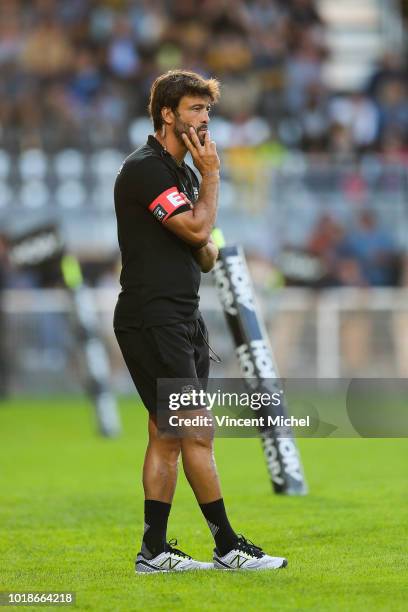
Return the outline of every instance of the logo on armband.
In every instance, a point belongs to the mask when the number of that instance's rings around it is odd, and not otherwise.
[[[163,221],[167,214],[166,210],[159,204],[153,209],[152,213],[159,221]]]

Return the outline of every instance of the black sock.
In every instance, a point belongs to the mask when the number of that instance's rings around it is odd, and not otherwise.
[[[223,499],[221,498],[213,502],[199,505],[207,521],[209,527],[214,538],[217,549],[221,555],[224,555],[232,549],[237,541],[237,537],[228,520],[226,513]]]
[[[163,552],[166,548],[166,538],[167,524],[171,506],[171,504],[154,500],[145,500],[144,507],[144,519],[145,523],[143,541],[149,552],[154,556]]]

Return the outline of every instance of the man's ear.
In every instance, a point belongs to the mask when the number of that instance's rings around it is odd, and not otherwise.
[[[172,125],[174,121],[174,115],[173,110],[169,107],[163,107],[161,110],[161,114],[163,121],[166,125]]]

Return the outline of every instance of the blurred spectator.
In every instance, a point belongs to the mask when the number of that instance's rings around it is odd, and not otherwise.
[[[309,152],[316,151],[321,151],[327,149],[327,138],[329,123],[329,118],[327,106],[327,101],[324,89],[319,85],[309,86],[307,97],[300,121],[301,123],[303,136],[302,140],[304,149]]]
[[[102,85],[102,75],[95,54],[89,49],[85,48],[78,51],[75,58],[75,62],[73,68],[73,74],[69,84],[69,92],[71,96],[78,104],[86,106],[91,104]]]
[[[322,86],[322,52],[319,46],[314,39],[311,31],[307,29],[299,33],[299,39],[293,53],[288,56],[286,67],[287,97],[289,108],[293,113],[297,113],[301,111],[306,104],[309,90],[313,87]]]
[[[324,276],[319,284],[322,286],[329,286],[338,283],[338,247],[344,236],[344,231],[340,224],[333,219],[329,214],[323,214],[318,220],[307,245],[307,252],[318,257],[323,266]]]
[[[382,143],[386,142],[391,134],[399,134],[402,143],[408,144],[408,118],[407,89],[407,72],[406,68],[403,64],[401,57],[394,53],[386,53],[383,57],[374,71],[369,81],[367,88],[367,92],[378,105]]]
[[[391,237],[383,228],[379,227],[375,214],[369,210],[365,210],[359,215],[356,227],[349,232],[338,247],[338,255],[344,266],[344,261],[353,264],[354,268],[358,266],[361,276],[362,284],[374,286],[383,286],[395,284],[396,278],[395,272],[397,263],[396,252],[396,247]],[[353,280],[357,273],[353,269]]]
[[[73,57],[73,49],[69,38],[64,31],[61,25],[51,16],[46,15],[39,22],[27,35],[24,46],[24,50],[21,58],[22,68],[29,73],[41,78],[63,76],[70,67]]]
[[[343,127],[350,132],[350,136],[352,140],[352,147],[358,150],[364,150],[372,146],[376,141],[379,131],[379,113],[375,104],[368,98],[361,93],[356,93],[347,97],[337,97],[332,100],[330,104],[330,113],[331,121],[335,124]]]
[[[383,134],[387,134],[392,131],[401,133],[405,139],[408,137],[408,112],[407,89],[406,82],[396,79],[391,79],[381,88],[381,95],[378,100],[381,116],[381,125]]]
[[[399,258],[397,249],[392,238],[384,229],[379,226],[374,212],[368,209],[360,212],[355,226],[342,225],[326,212],[318,220],[308,241],[307,248],[308,253],[317,256],[322,264],[325,274],[318,286],[386,286],[398,284],[399,266]]]
[[[398,54],[387,52],[380,60],[369,80],[367,88],[367,92],[369,96],[377,100],[381,98],[383,87],[390,81],[396,81],[404,82],[406,78],[406,71],[403,66],[402,59]]]
[[[15,65],[22,53],[24,46],[24,39],[21,19],[17,12],[10,11],[10,12],[5,11],[0,22],[0,66],[9,65]]]
[[[114,75],[120,78],[131,78],[136,76],[140,62],[136,47],[133,38],[133,34],[130,22],[127,17],[121,16],[116,19],[113,35],[107,50],[108,66]]]

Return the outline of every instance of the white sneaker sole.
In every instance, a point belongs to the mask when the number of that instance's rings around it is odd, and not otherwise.
[[[277,566],[269,566],[247,567],[243,566],[239,568],[233,567],[228,567],[223,564],[221,565],[219,561],[214,560],[214,569],[224,571],[259,571],[276,570],[285,568],[288,564],[288,561],[286,559],[282,559],[281,565]]]
[[[169,573],[185,572],[198,571],[203,571],[214,570],[214,563],[209,563],[202,566],[176,569],[162,569],[154,567],[144,562],[137,562],[135,568],[135,572],[136,574]]]

